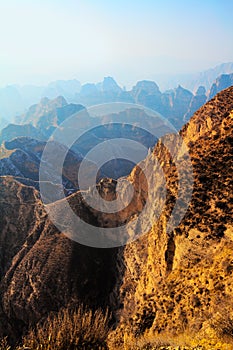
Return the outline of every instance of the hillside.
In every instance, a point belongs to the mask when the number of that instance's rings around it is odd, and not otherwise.
[[[181,134],[189,148],[194,174],[194,185],[192,198],[189,208],[180,224],[168,235],[166,231],[167,214],[171,211],[168,204],[159,221],[148,234],[140,238],[136,242],[126,246],[122,263],[126,268],[123,273],[119,268],[120,282],[120,293],[119,304],[123,305],[123,309],[118,312],[119,322],[114,339],[122,343],[122,332],[128,336],[129,345],[135,337],[147,336],[152,339],[157,334],[163,333],[171,339],[176,334],[188,332],[190,339],[196,335],[210,340],[206,342],[207,349],[213,349],[219,335],[232,336],[232,330],[224,329],[226,323],[230,327],[232,316],[232,294],[233,290],[232,275],[232,267],[233,229],[232,220],[233,198],[232,178],[233,174],[232,153],[233,87],[223,91],[199,110],[182,130]],[[168,174],[171,193],[174,193],[175,178],[170,169]],[[153,154],[161,157],[160,148],[156,147]]]
[[[0,188],[1,198],[0,205],[2,217],[0,224],[1,266],[1,291],[0,336],[9,334],[11,340],[15,340],[22,330],[35,323],[47,315],[49,311],[55,311],[66,305],[75,305],[81,302],[94,308],[101,306],[105,308],[109,302],[107,297],[115,281],[114,257],[116,253],[112,250],[95,249],[82,246],[70,240],[56,229],[48,219],[38,194],[33,188],[20,184],[11,177],[0,177]],[[82,212],[85,217],[93,222],[93,217],[84,206]]]

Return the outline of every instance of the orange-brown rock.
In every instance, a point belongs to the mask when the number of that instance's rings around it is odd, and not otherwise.
[[[168,235],[166,231],[167,215],[170,210],[167,204],[158,224],[153,226],[150,232],[133,243],[126,246],[123,255],[125,271],[121,274],[119,302],[120,307],[117,312],[119,323],[113,337],[118,346],[124,342],[123,334],[136,337],[148,334],[158,334],[162,332],[179,333],[186,330],[190,332],[208,334],[214,325],[217,319],[232,319],[233,294],[233,281],[232,276],[233,266],[233,227],[232,223],[233,205],[233,188],[232,184],[233,170],[232,143],[233,95],[233,86],[220,93],[194,114],[190,122],[182,129],[181,134],[188,147],[193,167],[194,177],[194,185],[192,199],[186,214],[180,224]],[[175,195],[175,177],[170,167],[167,172],[169,193]],[[161,158],[161,149],[158,144],[153,152]]]

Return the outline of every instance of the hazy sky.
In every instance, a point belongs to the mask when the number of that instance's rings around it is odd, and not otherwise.
[[[209,68],[223,62],[233,61],[233,1],[229,0],[123,0],[112,1],[107,0],[0,0],[0,86],[13,83],[30,83],[43,84],[52,80],[77,78],[82,82],[102,80],[103,76],[112,75],[122,84],[128,84],[142,78],[151,78],[158,73],[178,73],[202,70]]]

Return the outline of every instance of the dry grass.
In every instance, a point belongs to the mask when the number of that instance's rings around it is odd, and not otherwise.
[[[37,326],[37,328],[31,331],[23,340],[24,349],[25,348],[32,350],[65,350],[88,349],[105,349],[106,347],[105,340],[108,333],[108,312],[104,315],[100,310],[94,311],[88,310],[81,306],[76,310],[62,309],[58,314],[49,316],[45,323],[42,325]]]
[[[104,315],[101,310],[93,311],[87,309],[81,306],[76,310],[62,309],[56,314],[51,314],[43,324],[39,324],[33,329],[22,339],[22,343],[15,350],[80,350],[95,349],[102,350],[107,349],[106,342],[106,338],[109,330],[108,325],[109,315],[107,311]],[[0,343],[0,350],[13,350],[15,349],[9,346],[5,337]]]
[[[11,348],[8,344],[7,338],[4,338],[0,340],[0,350],[11,350]]]

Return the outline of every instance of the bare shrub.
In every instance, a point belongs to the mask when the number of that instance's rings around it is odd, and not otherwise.
[[[28,349],[29,350],[57,350],[100,349],[106,349],[106,342],[105,342],[108,332],[108,323],[109,315],[107,311],[104,316],[101,310],[93,311],[80,306],[77,310],[62,309],[56,314],[51,314],[43,324],[38,326],[34,329],[30,331],[28,335],[23,338],[22,346],[18,350]]]
[[[0,340],[0,350],[11,350],[11,348],[8,343],[6,336],[5,338],[1,339]]]

